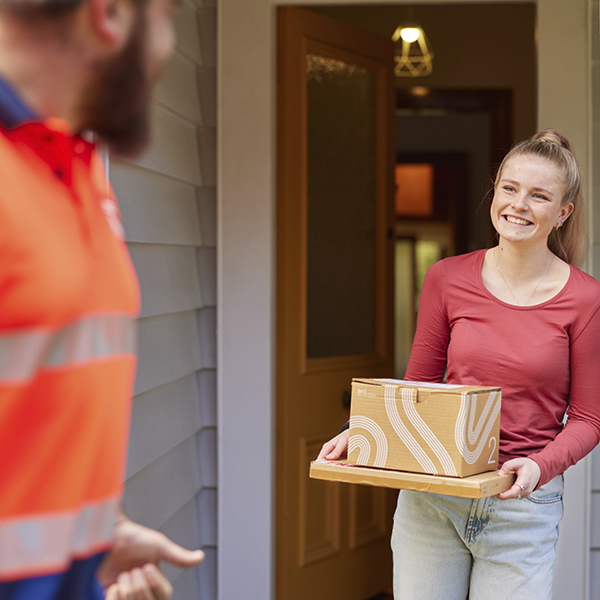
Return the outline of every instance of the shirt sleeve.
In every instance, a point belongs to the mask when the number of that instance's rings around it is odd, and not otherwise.
[[[446,369],[448,345],[450,337],[450,329],[443,294],[445,274],[443,260],[431,266],[428,271],[423,285],[417,319],[417,326],[405,379],[413,381],[430,382],[439,382],[443,380]]]
[[[539,485],[543,485],[591,452],[600,440],[600,311],[598,307],[581,333],[570,342],[570,361],[571,381],[567,423],[552,442],[542,450],[529,456],[539,465],[541,472]]]

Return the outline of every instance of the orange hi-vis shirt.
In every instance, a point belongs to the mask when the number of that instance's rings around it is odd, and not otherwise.
[[[85,559],[109,548],[123,483],[131,394],[136,360],[134,320],[139,310],[139,295],[136,278],[122,238],[119,210],[94,146],[69,132],[67,124],[59,120],[27,121],[0,130],[0,399],[0,582],[67,571],[73,560]]]

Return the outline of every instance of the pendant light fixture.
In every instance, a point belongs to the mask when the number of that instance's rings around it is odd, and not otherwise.
[[[434,54],[422,28],[414,24],[405,24],[397,27],[392,38],[396,45],[394,74],[399,77],[419,77],[431,74],[433,70],[433,60]]]

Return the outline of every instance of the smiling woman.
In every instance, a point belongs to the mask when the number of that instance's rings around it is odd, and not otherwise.
[[[556,132],[546,131],[515,147],[504,160],[498,172],[491,209],[491,218],[498,235],[499,245],[487,253],[483,265],[482,276],[485,287],[500,300],[524,306],[539,304],[555,296],[566,284],[570,274],[568,263],[579,264],[586,246],[583,221],[583,202],[580,190],[579,170],[568,140]]]
[[[562,473],[594,448],[600,438],[600,411],[590,390],[600,382],[596,357],[600,348],[600,284],[574,266],[582,258],[585,241],[579,170],[570,145],[562,135],[550,129],[514,147],[502,163],[495,184],[490,217],[499,237],[497,247],[440,261],[429,270],[423,289],[415,339],[406,378],[417,381],[440,381],[447,367],[449,383],[502,385],[502,405],[500,452],[501,474],[516,472],[517,480],[510,490],[486,501],[473,501],[404,491],[400,494],[392,541],[395,567],[395,598],[423,599],[437,597],[464,598],[468,592],[474,598],[525,597],[546,600],[551,599],[552,573],[562,509]],[[469,515],[479,514],[482,522],[471,531]],[[427,551],[428,561],[419,561],[420,553]],[[568,407],[569,419],[563,428],[563,420]],[[510,552],[504,549],[510,535]],[[457,539],[456,531],[467,532]]]
[[[494,226],[498,231],[506,223],[516,226],[514,232],[531,234],[533,227],[545,241],[555,225],[566,220],[574,208],[572,203],[563,206],[564,187],[560,174],[554,166],[541,158],[525,156],[520,158],[515,158],[508,162],[496,187],[491,215]],[[514,229],[508,228],[505,233],[510,236]]]
[[[524,597],[537,600],[549,600],[552,596],[552,573],[562,513],[563,472],[590,452],[600,440],[600,408],[593,393],[600,385],[598,358],[600,347],[600,283],[573,266],[581,257],[585,242],[579,170],[568,140],[550,129],[514,147],[502,163],[496,182],[490,217],[499,237],[497,247],[441,260],[429,269],[423,286],[415,338],[405,379],[414,381],[441,382],[446,371],[448,384],[502,386],[499,474],[517,474],[513,488],[494,498],[475,500],[403,490],[399,496],[392,538],[394,557],[394,599],[399,600],[464,599],[467,595],[478,600]],[[322,455],[334,460],[347,448],[346,431],[324,446]]]
[[[565,137],[549,129],[538,134],[531,139],[514,147],[501,164],[496,180],[494,201],[501,200],[503,190],[519,203],[515,195],[521,194],[525,204],[524,209],[528,208],[526,193],[530,193],[532,198],[542,204],[546,201],[561,212],[553,224],[554,232],[550,231],[546,234],[549,249],[564,261],[579,266],[583,261],[587,248],[587,239],[584,218],[584,207],[578,166],[570,143]],[[515,188],[515,184],[529,185],[529,190]],[[525,177],[524,181],[512,180],[511,176]],[[497,225],[494,221],[494,209],[492,206],[492,221]],[[574,215],[566,222],[572,211]],[[506,172],[510,166],[511,173]],[[564,229],[558,230],[564,225]]]

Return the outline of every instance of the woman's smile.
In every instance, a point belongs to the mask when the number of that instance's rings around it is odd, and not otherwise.
[[[532,225],[532,222],[527,220],[510,215],[502,215],[502,218],[511,223],[518,225],[527,226]]]

